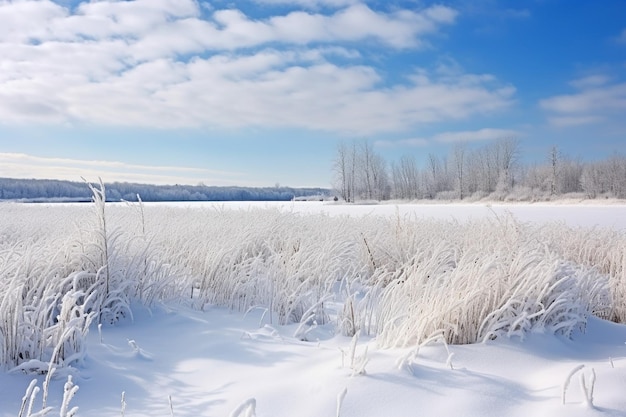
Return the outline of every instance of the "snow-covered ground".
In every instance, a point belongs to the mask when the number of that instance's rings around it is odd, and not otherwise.
[[[311,329],[304,338],[298,324],[271,325],[261,309],[253,309],[245,314],[209,305],[201,312],[180,306],[160,306],[150,310],[137,304],[134,308],[134,320],[103,327],[100,333],[94,325],[88,336],[88,355],[84,365],[69,371],[79,389],[69,406],[78,406],[79,416],[256,416],[260,417],[381,416],[405,417],[414,416],[626,416],[626,327],[591,317],[584,332],[575,333],[571,339],[550,334],[529,334],[523,340],[502,338],[472,345],[447,345],[438,339],[421,347],[381,349],[376,339],[362,335],[353,349],[353,338],[338,335],[333,322]],[[509,212],[522,222],[564,222],[570,226],[599,227],[626,230],[626,205],[480,205],[367,205],[353,206],[306,202],[302,203],[257,203],[253,205],[303,213],[324,211],[330,215],[411,214],[420,217],[465,220]],[[46,378],[14,372],[0,374],[0,416],[17,416],[24,393],[33,378],[37,378],[40,388]],[[48,403],[59,414],[67,372],[61,372],[50,383]],[[218,203],[220,209],[249,208],[246,204]],[[39,392],[33,412],[41,409],[41,396]]]
[[[378,204],[347,204],[328,202],[214,202],[146,203],[150,205],[169,205],[181,207],[209,207],[244,210],[252,208],[273,208],[300,213],[325,213],[329,215],[347,215],[356,216],[379,215],[391,216],[396,214],[413,216],[420,218],[453,219],[462,221],[512,213],[520,222],[561,222],[574,227],[608,227],[618,229],[626,229],[626,203],[620,200],[604,203],[600,201],[589,200],[584,202],[572,202],[564,201],[533,203],[444,203],[412,204],[391,202]]]

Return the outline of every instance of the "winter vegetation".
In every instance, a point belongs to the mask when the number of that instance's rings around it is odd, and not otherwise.
[[[352,378],[366,378],[378,369],[375,359],[391,355],[400,358],[392,368],[418,381],[426,377],[420,363],[429,358],[451,373],[466,364],[463,346],[480,343],[522,343],[540,334],[569,342],[599,323],[626,323],[626,236],[623,229],[574,227],[561,223],[526,223],[504,213],[466,220],[425,218],[412,214],[350,216],[295,212],[289,206],[235,209],[217,206],[199,207],[106,202],[107,189],[103,183],[90,185],[92,204],[0,204],[0,365],[7,374],[1,381],[24,381],[20,395],[0,400],[0,415],[79,415],[81,407],[70,405],[81,397],[80,384],[88,384],[93,350],[119,356],[107,365],[115,370],[117,360],[157,363],[164,359],[137,338],[127,337],[125,351],[106,341],[122,329],[133,332],[135,315],[144,320],[146,310],[162,318],[160,311],[187,311],[200,324],[210,313],[231,312],[256,326],[240,332],[239,341],[253,351],[257,345],[281,343],[263,355],[280,355],[282,345],[331,347],[338,366]],[[201,414],[182,390],[163,396],[166,411],[142,410],[148,415],[276,415],[263,411],[262,388],[255,392],[233,392],[228,409],[207,407]],[[611,407],[626,410],[626,405],[593,390],[597,371],[599,385],[607,370],[586,371],[572,365],[562,373],[553,403],[561,405],[577,395],[591,410],[603,397]],[[337,416],[369,415],[348,406],[354,391],[332,372],[333,394],[323,398]],[[102,415],[145,415],[132,412],[132,398],[122,385]],[[187,324],[185,337],[191,345],[205,346],[204,337],[219,342],[220,336]],[[63,387],[65,393],[47,401],[49,386]],[[580,374],[583,393],[578,395],[569,382]],[[149,337],[178,338],[163,327]],[[208,346],[205,350],[185,359],[212,358]],[[35,399],[42,385],[43,405]],[[626,357],[622,347],[611,357]],[[298,415],[319,415],[294,408]],[[466,370],[459,383],[470,381]],[[297,407],[286,400],[282,407]],[[230,390],[226,382],[218,392]],[[394,415],[413,415],[401,410]]]
[[[552,147],[547,155],[537,163],[526,165],[522,163],[519,141],[511,138],[504,138],[480,147],[470,148],[467,144],[459,143],[452,146],[447,156],[429,154],[421,167],[414,155],[406,155],[388,164],[369,142],[342,143],[338,146],[334,162],[334,186],[340,196],[346,201],[399,199],[404,200],[535,201],[545,201],[566,198],[590,199],[605,198],[626,198],[626,155],[616,153],[604,160],[593,162],[587,162],[562,154],[556,146]]]
[[[273,187],[248,187],[208,186],[203,184],[193,185],[158,185],[116,182],[107,184],[107,201],[137,201],[137,194],[144,201],[289,201],[295,198],[305,198],[317,199],[328,197],[330,190],[319,188],[294,188],[277,185]],[[32,202],[57,202],[62,201],[87,202],[91,201],[91,193],[83,182],[56,180],[48,180],[0,178],[0,200],[14,200]]]

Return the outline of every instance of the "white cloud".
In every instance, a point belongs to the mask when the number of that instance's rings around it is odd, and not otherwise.
[[[417,137],[418,138],[412,138],[397,140],[379,140],[374,143],[375,147],[386,148],[411,147],[427,147],[430,143],[428,139],[421,138]]]
[[[471,75],[443,79],[423,71],[415,81],[407,84],[384,87],[381,75],[373,68],[361,65],[338,66],[325,60],[325,50],[289,51],[265,50],[247,55],[222,54],[180,63],[166,58],[145,62],[123,71],[100,74],[88,63],[86,74],[75,74],[70,70],[50,76],[44,63],[39,66],[32,63],[30,79],[6,79],[0,92],[0,118],[5,122],[57,122],[169,127],[204,126],[238,127],[245,126],[300,127],[359,135],[404,129],[417,124],[462,119],[476,115],[493,113],[509,106],[515,90],[509,86],[496,86],[490,79]],[[114,67],[113,61],[101,58],[102,67]]]
[[[198,4],[192,0],[146,0],[81,2],[72,14],[68,8],[47,0],[23,0],[0,3],[0,41],[40,42],[51,41],[65,41],[100,40],[108,38],[128,36],[137,37],[146,34],[160,25],[179,19],[199,16]]]
[[[486,141],[497,140],[507,138],[515,138],[521,136],[518,131],[506,129],[487,128],[476,130],[443,132],[427,138],[412,138],[393,141],[377,141],[376,145],[380,147],[425,147],[434,142],[445,143],[465,142]]]
[[[256,20],[234,9],[210,11],[208,19],[203,19],[197,2],[190,0],[152,0],[83,2],[72,11],[47,0],[35,1],[0,2],[0,123],[49,123],[163,127],[296,127],[355,135],[402,130],[418,124],[462,119],[499,111],[511,105],[514,87],[499,85],[492,75],[468,74],[457,66],[432,72],[419,70],[406,82],[390,85],[378,70],[361,62],[360,43],[374,41],[392,48],[419,48],[427,36],[454,22],[457,11],[443,6],[432,6],[421,11],[399,10],[388,13],[376,11],[361,3],[348,3],[328,14],[297,11],[285,15]],[[360,63],[344,63],[356,58]],[[270,42],[274,48],[263,47]]]
[[[316,9],[321,6],[332,7],[338,8],[362,2],[359,0],[254,0],[256,3],[272,5],[287,5],[298,6],[307,8],[312,9]]]
[[[56,19],[69,17],[66,9],[50,1],[45,0],[43,1],[32,1],[0,2],[0,42],[27,42],[33,37],[47,28]]]
[[[199,5],[194,0],[147,0],[82,2],[72,14],[68,9],[48,0],[36,1],[27,1],[0,3],[0,41],[5,42],[41,43],[49,41],[76,42],[88,40],[125,39],[134,50],[155,47],[161,52],[178,53],[200,52],[204,50],[225,50],[257,46],[272,42],[279,42],[287,44],[303,44],[315,42],[353,42],[372,39],[395,48],[415,47],[422,44],[421,36],[436,33],[441,26],[454,23],[457,13],[454,9],[437,5],[418,12],[403,10],[388,13],[376,11],[361,3],[350,4],[330,14],[312,13],[304,11],[296,11],[283,15],[260,20],[255,20],[236,9],[214,10],[208,19],[202,19]],[[167,47],[182,46],[181,50]],[[160,47],[161,43],[170,40]]]
[[[623,29],[619,36],[616,39],[618,43],[626,44],[626,28],[624,29]]]
[[[252,0],[258,3],[262,4],[281,5],[292,5],[306,7],[327,6],[340,7],[362,2],[362,0]]]
[[[0,153],[0,177],[21,178],[38,178],[80,181],[81,177],[91,181],[100,177],[109,182],[132,182],[156,184],[189,184],[194,185],[200,182],[210,183],[214,185],[235,185],[242,174],[238,172],[219,171],[197,168],[169,166],[157,166],[130,164],[114,161],[82,160],[63,158],[50,158],[18,153]]]
[[[428,8],[424,11],[425,16],[430,19],[436,22],[450,24],[454,23],[455,20],[458,14],[459,13],[455,10],[446,6],[440,5],[435,5]],[[403,14],[407,14],[406,12]]]
[[[471,131],[463,131],[445,132],[435,135],[432,140],[442,143],[467,142],[486,141],[517,137],[519,136],[519,132],[513,130],[490,128],[483,128],[483,129]]]
[[[559,95],[540,100],[539,106],[547,113],[550,124],[557,127],[567,127],[603,123],[611,120],[621,122],[626,108],[626,83],[610,83],[610,78],[601,75],[587,77],[571,82],[579,91],[572,94]]]
[[[602,86],[605,85],[611,81],[611,78],[605,75],[601,74],[596,74],[576,79],[570,82],[570,85],[578,89],[582,89]]]
[[[205,47],[222,49],[253,46],[268,42],[282,42],[300,44],[306,44],[314,42],[354,42],[372,39],[395,48],[419,47],[423,42],[419,37],[438,32],[441,25],[454,23],[457,11],[443,6],[433,6],[418,13],[406,10],[389,13],[377,12],[362,4],[355,4],[328,15],[296,11],[283,16],[277,16],[264,20],[253,20],[237,10],[221,10],[214,13],[213,18],[217,25],[217,32],[212,41],[205,43]]]

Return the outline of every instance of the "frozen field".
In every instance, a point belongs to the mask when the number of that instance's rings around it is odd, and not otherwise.
[[[619,204],[445,205],[339,205],[320,202],[108,205],[0,205],[0,338],[4,371],[0,376],[0,416],[18,416],[28,384],[34,379],[41,390],[34,398],[31,417],[42,410],[43,391],[47,391],[48,415],[70,415],[73,406],[79,416],[253,416],[266,417],[373,416],[621,416],[626,414],[626,327],[604,319],[626,322],[626,206]],[[68,374],[78,389],[72,399],[62,400]],[[46,376],[51,368],[56,368],[45,390]]]
[[[612,201],[605,204],[591,200],[585,202],[523,203],[498,203],[488,204],[484,203],[424,204],[391,203],[379,204],[360,204],[350,205],[325,202],[225,202],[209,203],[205,202],[191,203],[147,203],[155,205],[166,205],[182,207],[209,207],[247,210],[251,208],[272,208],[300,213],[325,213],[329,215],[344,215],[359,216],[378,215],[391,216],[399,214],[413,216],[424,219],[429,218],[464,221],[470,219],[477,219],[510,213],[523,222],[563,222],[573,227],[592,227],[596,226],[626,229],[626,202]]]

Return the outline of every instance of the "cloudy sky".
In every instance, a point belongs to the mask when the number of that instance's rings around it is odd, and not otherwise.
[[[623,0],[530,0],[526,1],[458,0],[437,2],[381,0],[132,0],[128,1],[0,0],[0,177],[90,179],[173,184],[329,186],[336,147],[339,141],[368,140],[389,162],[407,153],[422,160],[430,153],[443,156],[458,140],[475,147],[503,137],[518,137],[525,160],[544,162],[551,146],[557,145],[565,155],[593,160],[626,150],[626,5]]]

